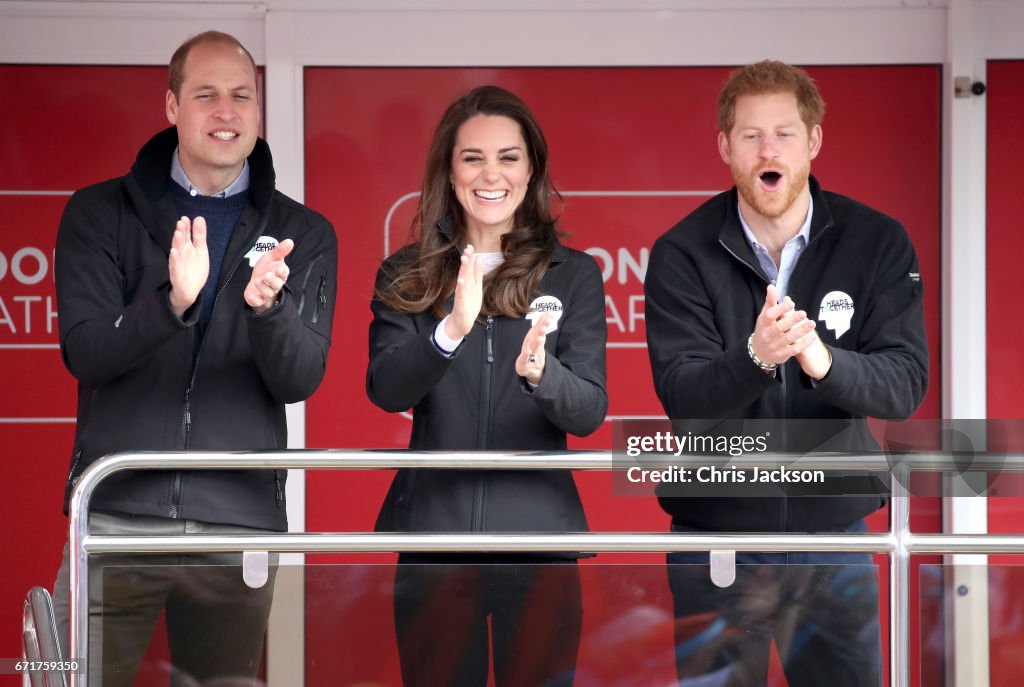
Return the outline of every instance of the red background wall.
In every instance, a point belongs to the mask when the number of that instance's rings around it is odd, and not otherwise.
[[[47,308],[55,311],[52,258],[58,223],[69,194],[29,195],[42,191],[69,191],[126,172],[140,146],[166,122],[162,106],[166,83],[166,68],[0,66],[0,102],[4,103],[4,123],[0,131],[0,248],[7,270],[0,269],[0,363],[5,371],[0,403],[0,450],[3,454],[5,495],[0,501],[0,561],[0,657],[19,657],[21,606],[29,587],[41,584],[52,587],[66,537],[66,521],[60,509],[73,439],[76,386],[60,360],[56,319],[48,320]],[[37,283],[23,283],[11,272],[11,260],[21,251],[21,271],[28,277],[40,276]],[[21,685],[18,676],[0,676],[0,684]],[[31,257],[37,248],[44,260]],[[71,418],[71,422],[44,419]]]
[[[370,297],[375,269],[386,252],[403,244],[421,180],[423,161],[433,128],[448,102],[474,86],[489,82],[511,88],[531,106],[546,132],[554,181],[567,197],[562,222],[576,248],[641,262],[655,239],[709,195],[684,196],[677,192],[712,192],[732,184],[715,148],[717,95],[728,68],[363,69],[317,68],[306,70],[306,201],[333,221],[340,235],[340,291],[329,376],[307,407],[307,442],[310,447],[406,447],[411,423],[400,415],[389,415],[369,404],[364,391]],[[814,173],[828,189],[848,194],[904,221],[918,251],[926,290],[926,312],[932,357],[930,391],[917,417],[939,417],[940,74],[938,67],[821,67],[812,69],[828,105],[823,152],[814,162]],[[645,677],[635,684],[665,683],[672,677],[670,601],[656,567],[635,570],[638,589],[630,591],[620,571],[602,564],[630,562],[658,563],[663,556],[603,555],[588,561],[584,580],[586,615],[580,670]],[[380,597],[367,594],[346,609],[361,621],[350,628],[343,615],[324,612],[310,594],[307,623],[309,684],[396,683],[397,675],[388,593],[389,573],[367,573]],[[642,296],[642,274],[628,268],[608,274],[610,417],[662,415],[651,384],[642,319],[628,317],[630,297]],[[307,525],[310,530],[370,530],[391,473],[323,473],[310,474],[307,483]],[[669,520],[650,499],[612,497],[608,474],[580,473],[577,478],[593,531],[665,531]],[[933,499],[915,503],[915,527],[920,531],[938,529],[938,503]],[[594,436],[569,442],[573,448],[611,448],[609,423]],[[306,578],[311,589],[319,589],[330,573],[316,572]],[[605,642],[614,629],[624,633],[618,645]],[[875,529],[886,527],[884,512],[871,521]],[[390,555],[357,559],[390,562]]]
[[[306,410],[309,447],[398,447],[406,445],[410,422],[371,407],[363,390],[371,281],[383,249],[387,210],[418,187],[428,138],[445,105],[456,95],[479,83],[499,83],[517,92],[533,107],[549,139],[554,179],[568,200],[562,222],[575,248],[604,250],[616,263],[606,286],[610,301],[609,385],[612,416],[661,415],[649,378],[642,319],[637,319],[642,280],[636,269],[653,240],[707,196],[611,194],[718,190],[729,186],[728,172],[715,153],[714,102],[726,68],[654,69],[308,69],[306,75],[306,201],[332,219],[340,236],[340,298],[328,377]],[[8,263],[0,272],[0,351],[7,374],[0,403],[0,433],[9,488],[0,506],[6,525],[0,537],[0,657],[20,654],[18,621],[23,594],[32,584],[52,584],[67,526],[59,509],[74,427],[70,423],[30,419],[74,417],[74,383],[60,364],[54,320],[47,331],[46,298],[53,298],[52,249],[65,195],[29,195],[24,192],[71,190],[127,171],[141,143],[166,123],[162,109],[165,68],[0,66],[0,100],[5,106],[5,126],[0,129],[0,190],[19,193],[0,195],[0,251]],[[823,67],[811,69],[828,103],[825,146],[813,170],[827,188],[856,197],[904,221],[921,257],[932,358],[932,384],[920,417],[939,415],[939,69],[935,67]],[[640,674],[663,677],[671,673],[664,653],[670,650],[666,591],[659,578],[661,557],[600,556],[596,564],[639,560],[655,564],[628,575],[602,565],[584,574],[589,616],[580,670],[605,668],[624,648],[651,647],[650,662]],[[354,605],[330,626],[351,630],[351,647],[339,651],[346,635],[327,632],[318,624],[343,586],[336,577],[309,603],[310,684],[341,684],[361,678],[394,682],[394,662],[378,664],[376,675],[359,675],[373,656],[394,656],[389,604],[390,568],[366,574],[366,594],[344,594]],[[308,530],[369,530],[391,473],[312,473],[308,483]],[[651,500],[613,498],[607,474],[577,475],[593,530],[666,530],[667,519]],[[627,644],[601,642],[618,636],[614,622],[626,608],[652,610],[655,616],[626,626],[650,629]],[[389,233],[391,249],[402,244],[414,198],[396,208]],[[937,528],[937,507],[931,502],[915,504],[915,528]],[[611,435],[607,427],[573,447],[608,447]],[[21,273],[41,280],[14,277],[11,262],[19,252]],[[326,572],[308,576],[311,592]],[[648,604],[634,604],[628,593],[643,594]],[[46,265],[30,256],[39,250]]]
[[[1021,237],[1020,186],[1024,178],[1020,166],[1024,153],[1024,143],[1019,135],[1024,107],[1024,61],[989,61],[987,69],[987,231],[986,235],[987,271],[987,417],[994,419],[1018,419],[1024,417],[1024,366],[1019,361],[1024,347],[1024,320],[1019,315]],[[1021,651],[1021,619],[1024,615],[1024,595],[1013,592],[1024,587],[1024,568],[1020,564],[1020,557],[1004,556],[990,559],[1000,567],[990,571],[990,621],[991,673],[993,685],[1017,683],[1024,668],[1024,655]],[[1021,533],[1024,529],[1024,499],[998,497],[989,499],[989,531],[1003,533]]]

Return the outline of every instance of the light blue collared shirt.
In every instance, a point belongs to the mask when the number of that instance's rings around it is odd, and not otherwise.
[[[193,196],[206,195],[189,180],[180,162],[177,146],[172,156],[171,179]],[[226,198],[248,190],[250,183],[250,171],[247,158],[239,175],[229,186],[210,197],[219,198]]]
[[[765,273],[777,287],[779,301],[787,295],[790,279],[800,256],[806,248],[808,243],[813,212],[813,197],[811,197],[806,218],[798,234],[788,241],[783,248],[780,260],[780,265],[776,266],[767,249],[759,243],[751,229],[743,217],[741,210],[737,208],[743,230],[747,240]]]

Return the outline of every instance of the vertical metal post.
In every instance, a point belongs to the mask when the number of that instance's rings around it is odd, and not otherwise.
[[[890,651],[890,687],[910,687],[909,672],[910,660],[909,617],[910,564],[908,547],[909,523],[909,499],[908,486],[909,470],[898,462],[892,469],[892,490],[890,504],[890,532],[894,539],[894,547],[890,557],[889,593]]]
[[[73,494],[69,511],[69,657],[78,660],[79,670],[70,672],[70,687],[78,687],[88,684],[88,620],[89,610],[88,577],[88,553],[82,548],[82,543],[86,536],[88,519],[87,509],[92,490],[91,483],[84,489],[77,489]]]

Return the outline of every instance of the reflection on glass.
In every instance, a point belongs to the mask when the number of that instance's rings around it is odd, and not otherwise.
[[[479,604],[492,604],[485,633],[507,632],[505,662],[537,661],[558,643],[528,619],[535,614],[548,615],[572,600],[559,592],[565,571],[577,572],[584,610],[573,685],[612,687],[829,686],[878,684],[878,568],[874,565],[737,565],[737,581],[729,589],[718,589],[711,583],[707,564],[602,564],[602,556],[577,565],[510,563],[405,565],[404,582],[427,583],[426,601],[401,622],[429,624],[450,658],[473,650],[463,620]],[[282,654],[273,642],[264,664],[286,665],[289,687],[383,687],[402,683],[402,671],[396,639],[396,564],[319,564],[314,554],[307,565],[278,565],[273,592],[275,609],[281,608],[302,618],[301,637],[283,638],[294,645],[291,654]],[[166,576],[187,576],[197,611],[220,608],[232,621],[247,607],[222,589],[225,581],[232,585],[242,571],[236,566],[123,566],[104,570],[105,598],[116,599],[121,609],[107,607],[106,614],[123,611],[123,602],[143,589],[137,582]],[[205,683],[173,662],[165,637],[158,634],[138,671],[137,685],[256,687],[267,683],[262,669],[256,678],[219,678]],[[221,651],[226,661],[231,647],[244,638],[223,631],[216,623],[196,623],[192,649]],[[500,595],[488,600],[487,581],[496,576],[504,582],[498,586],[507,591],[509,579],[522,581],[523,595],[511,605],[521,607],[521,618],[502,621]],[[116,662],[118,643],[127,639],[102,634],[102,616],[91,619],[94,656],[101,655],[111,669]],[[490,656],[488,685],[501,658]],[[515,684],[513,672],[503,684]],[[445,684],[458,686],[458,675]]]
[[[919,575],[921,684],[943,684],[944,676],[951,666],[958,665],[958,673],[970,673],[985,662],[976,654],[987,653],[989,678],[988,685],[1019,685],[1024,669],[1024,596],[1024,566],[997,563],[986,566],[929,564],[921,565]]]

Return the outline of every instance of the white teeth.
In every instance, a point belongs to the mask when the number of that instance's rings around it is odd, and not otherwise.
[[[220,140],[231,140],[238,136],[236,133],[225,131],[217,131],[212,133],[212,135]]]
[[[507,192],[505,190],[493,191],[486,191],[478,190],[474,192],[479,198],[490,200],[498,200],[504,198]]]

